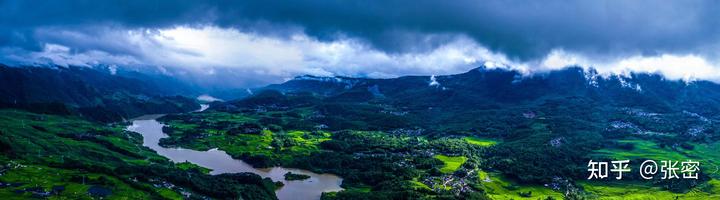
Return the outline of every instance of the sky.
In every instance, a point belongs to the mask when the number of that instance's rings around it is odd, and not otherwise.
[[[16,66],[39,65],[81,66],[104,65],[156,69],[170,75],[189,74],[200,79],[216,79],[239,86],[255,86],[281,82],[298,75],[339,76],[386,78],[408,75],[436,75],[461,73],[480,66],[512,68],[528,74],[577,65],[595,69],[604,74],[627,74],[633,72],[660,73],[671,79],[720,81],[720,1],[602,1],[521,1],[517,0],[397,1],[296,0],[292,1],[258,0],[232,1],[170,1],[148,0],[65,1],[0,0],[0,62]]]

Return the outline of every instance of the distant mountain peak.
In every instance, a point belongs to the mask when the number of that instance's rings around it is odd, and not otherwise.
[[[297,76],[290,81],[313,81],[329,83],[336,83],[344,85],[345,89],[349,89],[353,87],[359,83],[361,79],[359,78],[353,78],[337,76],[330,77],[326,76],[300,75],[302,76]]]
[[[297,76],[292,79],[293,80],[306,80],[313,81],[332,82],[340,82],[344,79],[342,77],[328,76],[323,76],[305,75],[300,75],[302,76]]]

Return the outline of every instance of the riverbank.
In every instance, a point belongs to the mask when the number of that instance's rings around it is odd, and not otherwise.
[[[339,177],[331,174],[318,174],[306,170],[278,167],[259,169],[254,168],[241,160],[232,159],[226,152],[217,149],[213,149],[206,151],[198,151],[189,149],[177,148],[164,148],[159,145],[159,140],[167,136],[162,131],[163,124],[155,120],[163,115],[155,115],[151,116],[146,116],[133,120],[133,124],[126,129],[143,135],[143,145],[155,150],[159,154],[168,158],[174,162],[178,163],[187,161],[212,170],[210,174],[249,172],[257,174],[261,176],[270,178],[274,181],[278,181],[283,182],[284,186],[277,190],[276,194],[280,200],[289,199],[320,199],[321,193],[343,190],[340,186],[343,180]],[[305,180],[288,181],[284,179],[284,174],[289,172],[308,175],[311,177]]]

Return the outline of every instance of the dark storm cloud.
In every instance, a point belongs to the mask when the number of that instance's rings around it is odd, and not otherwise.
[[[300,24],[307,28],[307,32],[318,37],[329,36],[339,32],[365,38],[381,49],[401,51],[411,49],[417,44],[428,44],[428,41],[412,39],[413,33],[456,33],[465,34],[494,50],[524,59],[546,55],[553,48],[563,48],[591,53],[607,54],[615,52],[652,54],[666,52],[693,52],[709,43],[718,43],[719,36],[720,4],[716,1],[679,1],[675,2],[639,1],[423,1],[315,1],[303,1],[262,3],[251,1],[235,10],[226,10],[222,13],[242,13],[245,18]],[[430,39],[430,44],[436,40]]]
[[[54,32],[44,32],[38,31],[39,27],[45,30],[59,30],[68,29],[85,34],[84,39],[91,39],[106,32],[106,26],[141,27],[152,28],[172,26],[176,24],[183,24],[193,21],[202,22],[202,18],[190,15],[194,13],[202,16],[206,9],[191,4],[178,1],[174,3],[170,1],[163,2],[139,1],[24,1],[2,0],[0,4],[0,30],[4,30],[0,35],[0,45],[9,46],[20,46],[27,49],[41,49],[44,43],[68,39],[63,43],[70,43],[75,48],[87,48],[81,44],[75,44],[79,42],[77,37],[61,38],[61,34]]]
[[[480,1],[398,1],[394,0],[376,1],[308,0],[284,1],[263,0],[259,1],[61,1],[19,1],[5,0],[0,2],[0,45],[39,49],[42,43],[54,38],[48,34],[40,35],[36,31],[38,27],[49,28],[85,27],[86,37],[92,37],[103,31],[91,29],[98,26],[111,26],[127,28],[165,28],[178,25],[193,26],[212,25],[237,28],[241,30],[266,34],[282,35],[283,27],[301,27],[307,34],[323,40],[332,40],[342,37],[354,37],[362,39],[375,47],[391,53],[429,50],[452,39],[452,35],[459,34],[467,36],[495,51],[505,53],[511,57],[526,60],[545,56],[551,49],[560,48],[595,56],[620,56],[624,54],[697,53],[714,58],[720,36],[720,1]],[[62,41],[65,37],[55,37],[55,42],[71,43],[73,48],[94,47],[101,44],[83,42],[73,39]],[[122,52],[124,47],[112,45],[106,48]]]

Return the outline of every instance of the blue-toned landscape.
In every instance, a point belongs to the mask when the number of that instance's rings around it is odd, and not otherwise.
[[[0,1],[0,199],[278,199],[282,200],[407,199],[560,199],[581,200],[604,199],[720,199],[720,28],[720,3],[713,1],[546,1],[268,1]]]

